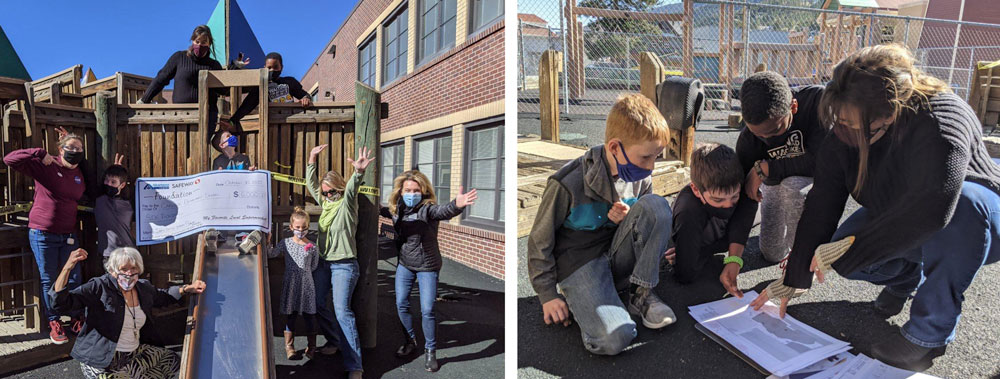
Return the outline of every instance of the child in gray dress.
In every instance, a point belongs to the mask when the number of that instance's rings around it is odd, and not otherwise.
[[[315,291],[312,272],[318,265],[318,252],[315,244],[308,240],[306,236],[309,227],[310,217],[301,207],[296,207],[290,217],[290,225],[293,235],[278,242],[276,246],[268,250],[268,258],[274,258],[284,253],[285,259],[285,269],[280,304],[280,313],[287,316],[284,334],[286,355],[288,359],[301,359],[294,347],[295,322],[301,313],[306,326],[307,345],[305,356],[312,359],[316,349],[316,340],[315,317],[316,310]]]

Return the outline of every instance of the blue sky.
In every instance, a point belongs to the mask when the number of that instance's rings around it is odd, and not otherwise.
[[[84,72],[91,67],[98,78],[108,77],[118,71],[153,77],[173,52],[186,48],[190,43],[189,37],[194,27],[207,22],[218,0],[131,1],[119,0],[47,0],[42,1],[5,1],[0,17],[0,24],[33,79],[38,79],[76,64],[82,64]],[[354,6],[355,1],[339,0],[237,0],[264,52],[277,51],[282,54],[285,65],[282,75],[301,78]]]

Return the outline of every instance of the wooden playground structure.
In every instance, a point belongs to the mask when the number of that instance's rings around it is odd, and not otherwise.
[[[81,85],[81,65],[77,65],[35,81],[0,77],[0,102],[3,106],[1,156],[21,148],[42,147],[51,153],[57,152],[58,127],[83,137],[86,159],[80,168],[98,176],[118,152],[123,154],[131,178],[184,176],[209,170],[212,158],[219,153],[210,148],[209,138],[217,125],[208,125],[209,88],[232,88],[231,94],[240,96],[239,88],[257,87],[261,96],[257,114],[244,118],[239,151],[249,156],[259,169],[303,179],[310,149],[323,143],[331,146],[318,159],[319,172],[334,170],[349,178],[354,168],[347,162],[362,145],[376,151],[380,138],[380,120],[386,117],[387,108],[376,91],[357,82],[355,102],[319,102],[306,109],[297,103],[283,104],[268,102],[268,73],[267,69],[202,71],[199,78],[199,104],[136,104],[152,78],[122,72]],[[33,180],[0,163],[0,285],[0,317],[16,316],[24,322],[22,330],[43,332],[37,267],[27,243],[27,215],[33,196]],[[353,303],[363,347],[375,347],[376,322],[378,194],[359,196],[358,250],[361,273]],[[196,270],[198,235],[194,235],[167,243],[140,247],[148,277],[158,288],[191,280]],[[282,225],[295,206],[302,206],[314,216],[322,212],[303,185],[281,181],[272,181],[272,216],[275,240],[282,238]],[[0,351],[6,363],[0,370],[0,375],[64,356],[72,344],[60,345],[68,348],[50,349],[46,333],[43,342],[22,352]],[[77,231],[80,247],[92,252],[96,250],[97,236],[93,213],[83,206],[78,214]],[[83,264],[84,280],[105,273],[98,253]],[[364,173],[364,184],[378,188],[378,165],[373,165]],[[220,117],[237,108],[226,99],[220,99]]]

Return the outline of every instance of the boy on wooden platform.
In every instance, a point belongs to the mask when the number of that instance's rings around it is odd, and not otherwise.
[[[549,178],[528,241],[528,269],[532,284],[542,304],[544,319],[547,324],[570,325],[570,311],[579,325],[585,349],[595,354],[617,355],[637,336],[636,325],[631,316],[638,316],[647,328],[660,329],[676,321],[674,313],[653,291],[659,280],[659,265],[666,249],[671,227],[671,210],[666,199],[652,193],[651,175],[656,158],[669,142],[669,130],[666,122],[651,100],[641,95],[635,94],[622,97],[616,102],[607,118],[605,144],[593,147],[577,159],[568,163]],[[622,291],[629,297],[627,309],[620,296]]]
[[[265,68],[269,69],[268,98],[270,102],[287,103],[298,101],[304,108],[312,105],[311,97],[303,88],[300,82],[292,76],[280,76],[283,66],[282,56],[276,52],[266,54],[265,61]],[[220,123],[222,127],[229,130],[234,134],[241,135],[243,131],[239,121],[259,105],[259,91],[258,87],[253,87],[236,111],[229,119],[221,119]]]
[[[744,176],[736,152],[728,146],[712,143],[698,146],[692,153],[690,166],[691,184],[682,189],[673,205],[673,247],[667,251],[667,260],[672,264],[676,280],[683,284],[691,283],[701,276],[715,254],[728,251],[728,256],[722,260],[723,267],[719,280],[728,293],[737,297],[743,297],[737,286],[737,277],[743,265],[742,256],[752,225],[757,206],[741,189]]]
[[[246,155],[238,152],[239,140],[237,136],[226,130],[221,130],[216,132],[212,140],[212,147],[221,152],[213,161],[212,166],[212,170],[248,170],[253,171],[257,168],[251,164],[250,158]]]

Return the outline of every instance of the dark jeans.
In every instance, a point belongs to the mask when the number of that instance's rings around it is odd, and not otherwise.
[[[78,248],[79,242],[74,234],[59,234],[46,232],[31,228],[28,233],[30,246],[33,252],[39,270],[44,310],[49,321],[58,320],[60,315],[53,311],[49,302],[48,293],[53,281],[57,278],[68,259],[71,252]],[[81,265],[76,265],[71,272],[66,289],[72,289],[78,287],[81,283]],[[74,317],[81,317],[83,313],[70,315]],[[67,242],[72,239],[72,244]]]
[[[945,228],[933,234],[923,245],[905,253],[902,257],[889,259],[845,276],[849,279],[862,280],[885,286],[889,292],[901,296],[907,296],[916,291],[910,311],[910,319],[902,326],[902,334],[912,343],[926,347],[938,347],[950,343],[955,337],[955,331],[960,318],[964,293],[982,266],[1000,260],[1000,196],[983,186],[972,182],[964,182],[953,217]],[[838,229],[831,240],[836,241],[856,233],[867,224],[868,217],[873,217],[867,209],[862,208],[849,217]]]
[[[410,294],[414,281],[418,282],[423,331],[425,340],[425,350],[432,351],[436,349],[436,342],[435,335],[436,321],[434,313],[434,307],[437,291],[438,271],[424,271],[414,272],[401,265],[397,265],[395,281],[396,301],[398,316],[409,337],[415,340],[415,334],[410,307]]]

